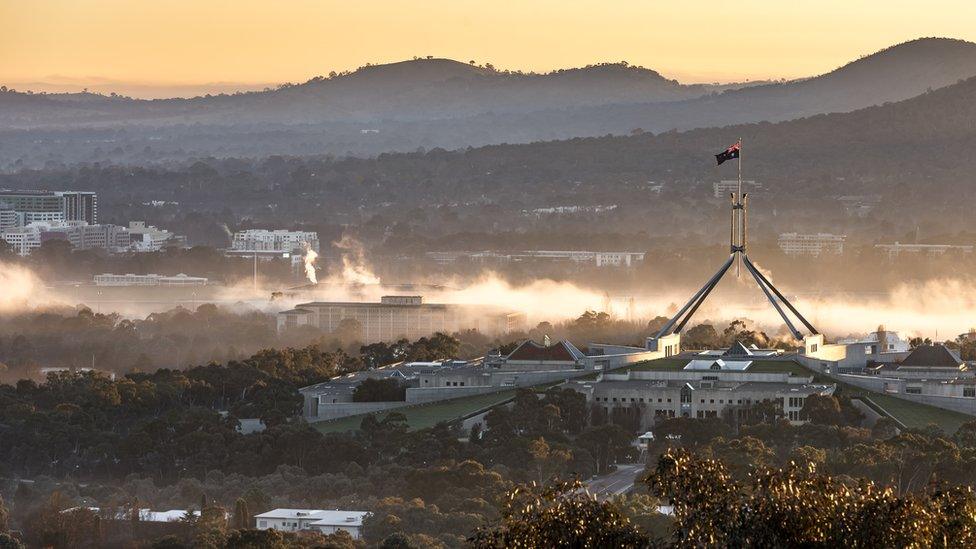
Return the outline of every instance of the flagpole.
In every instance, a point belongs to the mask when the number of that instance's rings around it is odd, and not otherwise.
[[[741,204],[742,198],[742,168],[741,164],[742,160],[742,140],[739,136],[738,141],[739,148],[737,165],[738,169],[738,191],[736,199],[737,203]],[[736,277],[740,279],[741,263],[741,251],[738,255],[738,259],[736,262]],[[738,224],[741,228],[742,219],[742,209],[740,208],[738,212]],[[739,246],[743,245],[742,240],[741,229],[737,227],[740,241],[736,244]]]

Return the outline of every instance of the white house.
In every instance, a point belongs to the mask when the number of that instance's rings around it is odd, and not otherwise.
[[[275,509],[255,516],[256,528],[260,530],[271,529],[285,531],[315,530],[328,535],[343,530],[349,533],[353,539],[361,539],[362,535],[363,520],[370,513],[361,511],[299,509]]]

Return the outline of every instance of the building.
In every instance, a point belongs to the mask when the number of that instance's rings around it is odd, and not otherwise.
[[[739,185],[739,180],[722,180],[713,184],[713,190],[714,198],[728,200],[731,194],[738,191]],[[761,189],[762,185],[753,180],[742,180],[742,188],[744,192],[752,192],[750,191]]]
[[[53,193],[61,198],[62,202],[62,212],[65,220],[70,221],[84,221],[90,225],[96,225],[98,219],[97,196],[95,192],[61,191]]]
[[[64,211],[64,199],[54,192],[48,191],[26,190],[0,190],[0,206],[13,210],[19,213],[37,213],[58,214],[63,221]]]
[[[589,354],[585,354],[568,341],[540,344],[527,339],[506,356],[498,354],[468,362],[451,360],[428,363],[397,364],[354,373],[300,389],[304,402],[303,415],[308,422],[333,420],[338,418],[393,409],[405,406],[506,390],[516,387],[522,387],[562,381],[610,370],[641,361],[662,358],[664,353],[643,348],[596,344],[588,344]],[[405,387],[405,400],[380,402],[354,402],[353,397],[356,387],[367,378],[380,379],[398,379]]]
[[[232,250],[240,252],[253,252],[257,251],[270,252],[284,252],[302,254],[308,249],[319,252],[319,241],[317,233],[305,231],[271,230],[259,229],[251,229],[237,232],[233,235]]]
[[[255,516],[255,527],[259,530],[266,530],[271,529],[283,531],[291,531],[314,530],[327,535],[340,531],[347,531],[354,540],[362,539],[363,520],[371,513],[359,511],[325,510],[309,509],[275,509]]]
[[[91,225],[97,224],[97,196],[95,192],[66,191],[2,190],[0,194],[0,207],[11,209],[28,218],[21,224],[26,224],[35,221],[83,221]]]
[[[311,326],[326,332],[336,332],[343,321],[355,320],[363,342],[394,341],[403,337],[414,339],[438,332],[451,333],[468,329],[475,329],[487,334],[501,334],[521,329],[524,323],[524,314],[502,310],[497,307],[474,305],[432,304],[424,303],[422,296],[383,296],[379,303],[359,302],[314,302],[298,304],[295,308],[278,314],[277,323],[278,331],[297,326]]]
[[[76,222],[72,230],[68,232],[68,239],[74,249],[80,250],[97,249],[105,249],[110,250],[127,248],[131,242],[131,237],[127,228],[116,225],[90,225],[84,222]]]
[[[130,247],[131,251],[140,252],[154,252],[162,250],[163,247],[172,245],[179,246],[185,246],[185,238],[174,234],[167,230],[163,230],[151,225],[147,226],[144,221],[131,221],[127,229],[130,236]]]
[[[94,275],[93,279],[96,286],[105,286],[109,287],[126,286],[202,286],[208,284],[208,279],[203,277],[197,277],[191,276],[181,273],[174,276],[164,276],[156,274],[137,275],[135,274],[109,274]]]
[[[471,252],[426,252],[426,257],[439,264],[450,264],[462,259],[482,263],[539,262],[566,263],[576,265],[592,265],[598,267],[630,267],[644,262],[646,253],[642,252],[616,251],[604,252],[600,251],[544,250],[529,250],[509,253],[503,253],[491,251]]]
[[[864,345],[866,348],[866,354],[873,355],[877,355],[883,353],[906,353],[910,351],[910,347],[909,342],[903,339],[894,331],[888,331],[883,326],[879,326],[877,331],[873,332],[862,338],[847,338],[838,340],[838,344],[853,345]]]
[[[833,384],[814,383],[814,376],[797,376],[787,372],[751,372],[751,362],[735,361],[729,364],[723,359],[707,359],[708,366],[669,371],[630,371],[618,374],[610,373],[601,374],[596,381],[577,381],[570,383],[569,387],[583,394],[591,405],[599,406],[609,415],[622,412],[638,414],[641,431],[652,427],[658,420],[677,417],[695,418],[724,417],[743,417],[748,414],[752,405],[765,402],[775,403],[789,421],[795,425],[807,422],[800,414],[806,399],[812,395],[831,395],[837,387]]]
[[[896,242],[892,244],[876,244],[875,248],[885,253],[889,260],[895,259],[902,254],[921,254],[933,256],[943,255],[947,253],[964,254],[971,254],[975,246],[969,245],[924,244],[903,244]]]
[[[20,219],[16,211],[12,209],[0,206],[0,231],[2,231],[16,227],[21,224]]]
[[[17,226],[6,229],[0,235],[6,241],[21,255],[28,255],[45,241],[55,239],[67,240],[74,249],[82,250],[95,249],[105,249],[110,250],[128,248],[130,240],[129,231],[123,227],[112,225],[90,225],[84,221],[33,221],[23,226]]]
[[[934,345],[921,345],[912,350],[904,359],[899,362],[874,364],[866,367],[866,373],[897,379],[937,380],[954,380],[964,378],[973,378],[976,373],[969,370],[965,362],[953,351],[941,344]]]
[[[817,256],[828,254],[842,254],[844,249],[844,242],[847,236],[826,233],[804,234],[792,232],[779,234],[778,244],[781,250],[788,256],[810,255]]]

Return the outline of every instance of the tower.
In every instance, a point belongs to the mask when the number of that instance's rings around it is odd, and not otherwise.
[[[813,335],[820,334],[769,280],[756,268],[747,255],[748,231],[748,193],[741,193],[741,170],[740,172],[740,186],[737,192],[731,193],[730,225],[730,254],[728,258],[716,272],[692,297],[656,335],[655,340],[673,334],[679,334],[704,301],[735,262],[737,275],[742,267],[751,275],[768,300],[787,326],[794,338],[802,341],[803,335],[794,323],[787,311]]]

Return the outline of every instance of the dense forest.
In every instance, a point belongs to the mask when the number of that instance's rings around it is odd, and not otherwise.
[[[522,389],[510,408],[496,408],[487,415],[484,427],[462,432],[455,423],[413,431],[400,413],[366,417],[356,432],[324,434],[291,417],[298,404],[294,386],[342,371],[338,355],[306,349],[262,352],[242,362],[110,379],[95,373],[54,373],[44,382],[0,386],[0,427],[5,444],[0,450],[0,489],[11,517],[1,526],[18,530],[75,505],[95,503],[107,510],[141,507],[229,510],[252,515],[274,507],[350,508],[374,511],[364,530],[370,546],[401,541],[400,547],[458,547],[470,542],[480,546],[509,546],[525,536],[627,536],[639,547],[652,542],[683,547],[704,539],[767,539],[832,540],[857,529],[865,542],[938,536],[947,531],[971,536],[969,492],[955,488],[970,486],[976,448],[976,421],[949,435],[934,427],[900,432],[889,420],[879,420],[871,430],[859,426],[864,418],[843,395],[809,399],[802,413],[813,423],[795,427],[761,404],[741,419],[667,420],[655,429],[656,441],[648,448],[649,484],[632,494],[600,503],[550,480],[583,479],[638,458],[632,441],[633,419],[625,410],[607,417],[590,410],[581,394],[556,387],[540,393]],[[100,529],[77,513],[26,532],[29,542],[63,547],[152,541],[133,529]],[[157,540],[157,546],[237,547],[235,540],[250,533],[234,521],[187,522],[180,536]],[[850,510],[860,505],[902,511],[898,520],[927,524],[914,533],[903,527],[863,530]],[[779,484],[795,486],[797,502],[816,510],[807,523],[775,520],[776,510],[787,504]],[[239,434],[235,417],[262,416],[270,426],[264,432]],[[674,504],[674,519],[657,514],[656,505]],[[567,520],[580,522],[579,530],[557,527]],[[829,508],[812,505],[836,493]],[[300,547],[322,541],[291,539]],[[539,488],[515,488],[534,481]]]

